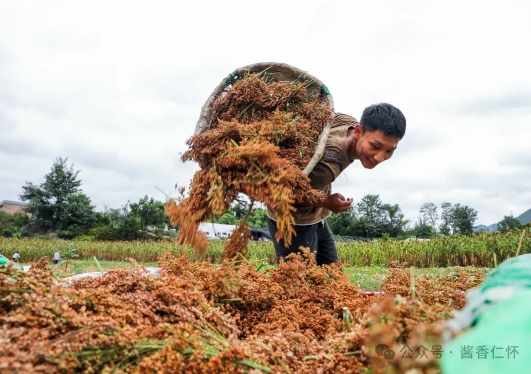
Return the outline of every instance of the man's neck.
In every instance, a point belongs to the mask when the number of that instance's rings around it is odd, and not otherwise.
[[[347,137],[345,139],[345,143],[349,158],[351,161],[355,161],[357,159],[356,150],[356,140],[354,136],[354,129],[350,129],[347,133]]]

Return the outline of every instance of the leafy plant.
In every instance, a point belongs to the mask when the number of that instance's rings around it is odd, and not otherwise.
[[[65,263],[65,270],[68,269],[68,264],[69,260],[80,257],[73,243],[70,243],[67,248],[66,250],[60,251],[60,256],[66,260],[61,261],[61,264]]]

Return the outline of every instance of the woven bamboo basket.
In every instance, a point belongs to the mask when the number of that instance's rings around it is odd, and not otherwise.
[[[334,109],[333,98],[328,89],[320,80],[313,76],[302,70],[284,63],[268,62],[261,62],[242,67],[235,70],[225,78],[218,84],[201,109],[201,113],[196,125],[195,135],[202,133],[209,130],[211,125],[214,102],[225,94],[235,82],[242,78],[246,74],[267,71],[268,78],[274,81],[312,81],[313,83],[307,87],[308,93],[317,95],[332,109]],[[330,132],[331,125],[329,122],[323,129],[319,137],[317,146],[312,158],[303,171],[304,175],[309,175],[323,155],[326,143]]]

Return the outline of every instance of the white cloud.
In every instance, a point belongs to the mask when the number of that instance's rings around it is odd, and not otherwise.
[[[101,209],[104,204],[115,207],[148,194],[163,199],[154,186],[171,191],[175,183],[188,184],[196,167],[178,162],[187,138],[192,136],[201,107],[215,86],[234,68],[261,61],[281,61],[306,70],[323,81],[332,92],[337,110],[359,118],[364,107],[374,102],[387,101],[401,108],[409,121],[406,135],[393,159],[370,172],[355,164],[336,182],[335,189],[358,200],[366,193],[379,193],[385,202],[400,204],[408,217],[414,221],[423,202],[468,204],[479,211],[479,223],[492,224],[511,211],[516,215],[531,207],[530,183],[525,180],[531,169],[528,141],[531,137],[531,79],[527,46],[531,36],[531,3],[524,1],[437,1],[327,1],[273,1],[257,4],[241,1],[147,2],[97,1],[86,3],[63,1],[21,1],[0,4],[0,199],[17,199],[25,180],[39,183],[57,156],[67,157],[82,171],[83,189]]]

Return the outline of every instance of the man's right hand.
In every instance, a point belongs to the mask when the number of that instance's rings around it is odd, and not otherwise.
[[[328,209],[334,213],[338,213],[350,210],[353,200],[352,198],[345,199],[345,197],[338,193],[334,193],[334,194],[327,196],[324,202],[324,208]]]

